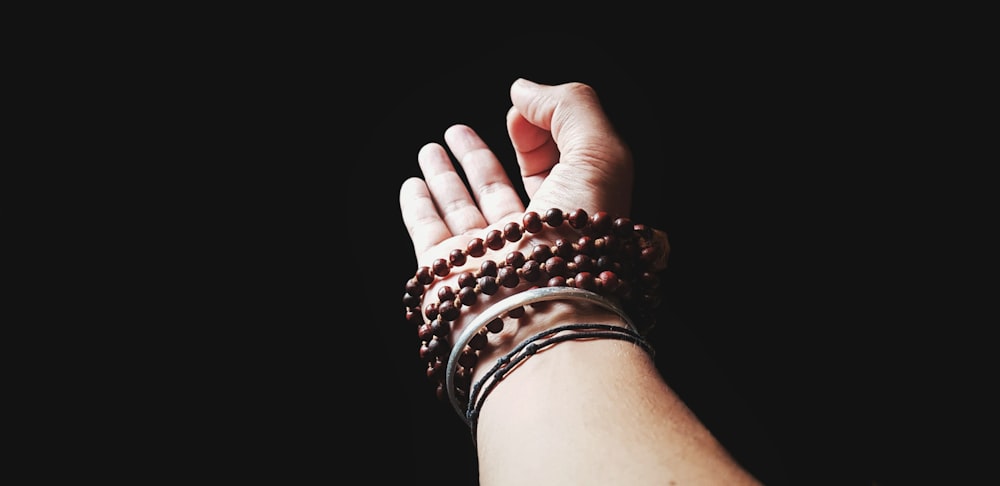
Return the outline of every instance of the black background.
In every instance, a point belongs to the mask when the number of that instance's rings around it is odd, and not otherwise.
[[[356,468],[371,483],[404,477],[417,484],[475,484],[475,454],[461,421],[446,404],[437,402],[419,364],[415,331],[403,321],[400,296],[416,262],[399,213],[398,189],[404,178],[419,175],[415,154],[426,142],[441,142],[447,126],[464,122],[478,131],[517,178],[504,126],[510,84],[519,76],[550,85],[577,80],[594,86],[613,122],[633,150],[637,166],[632,218],[668,232],[672,245],[659,326],[652,337],[663,376],[739,461],[767,484],[907,484],[936,475],[927,438],[944,427],[933,422],[914,427],[914,417],[927,416],[927,381],[944,387],[924,351],[929,336],[913,330],[932,327],[939,316],[925,264],[927,243],[936,235],[921,222],[927,211],[927,177],[914,162],[923,152],[922,109],[912,78],[914,52],[904,38],[862,43],[850,35],[730,35],[713,30],[684,36],[653,31],[620,35],[553,29],[523,30],[503,36],[465,34],[425,37],[422,32],[334,37],[286,29],[281,35],[201,54],[190,78],[199,106],[184,131],[212,141],[213,153],[198,153],[201,186],[189,212],[197,214],[200,258],[212,259],[191,285],[205,289],[199,300],[224,303],[225,337],[206,341],[205,350],[227,349],[201,391],[221,399],[207,442],[237,443],[231,467],[252,474],[341,476]]]
[[[449,484],[472,484],[475,458],[465,430],[448,406],[435,401],[414,355],[418,346],[412,330],[402,323],[394,292],[416,266],[398,215],[398,188],[404,177],[419,176],[415,155],[424,142],[439,141],[452,122],[475,127],[504,162],[513,162],[504,124],[510,83],[518,76],[549,84],[580,80],[595,87],[614,123],[634,150],[636,163],[633,218],[668,231],[674,248],[665,279],[661,324],[654,337],[659,365],[666,379],[741,462],[767,484],[892,483],[901,430],[894,408],[895,387],[904,387],[887,356],[899,312],[885,313],[894,300],[884,281],[897,270],[891,246],[901,220],[886,189],[900,176],[904,163],[887,150],[895,136],[888,107],[896,105],[892,74],[879,57],[841,51],[844,46],[755,43],[712,45],[709,38],[674,44],[664,37],[634,38],[538,32],[519,39],[457,47],[450,42],[408,50],[404,45],[384,58],[389,66],[405,66],[405,71],[391,74],[363,149],[350,163],[354,168],[352,183],[365,210],[376,210],[387,248],[377,249],[361,271],[375,296],[370,308],[394,359],[400,359],[400,388],[407,390],[405,411],[409,419],[410,455],[448,466],[429,467],[427,474]]]

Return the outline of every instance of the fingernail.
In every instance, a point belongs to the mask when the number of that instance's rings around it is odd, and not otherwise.
[[[539,86],[537,83],[531,81],[524,78],[519,78],[514,82],[517,84],[523,87],[530,88],[535,88]]]

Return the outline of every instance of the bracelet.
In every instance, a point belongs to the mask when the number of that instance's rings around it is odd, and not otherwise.
[[[632,329],[614,325],[604,324],[586,323],[584,324],[570,324],[557,326],[538,333],[526,339],[505,355],[497,360],[494,365],[472,388],[466,413],[467,421],[470,425],[473,442],[477,441],[477,432],[478,418],[487,395],[519,364],[539,351],[557,343],[572,340],[601,338],[628,341],[643,348],[651,356],[655,355],[653,348],[642,336]],[[564,331],[574,332],[548,337]]]
[[[419,358],[426,366],[425,371],[439,400],[465,401],[471,389],[471,375],[483,348],[488,345],[487,335],[502,332],[504,319],[495,317],[475,334],[465,338],[459,347],[451,343],[452,329],[464,309],[486,300],[505,287],[522,293],[522,287],[567,287],[589,291],[610,298],[632,319],[643,336],[655,326],[657,318],[653,311],[661,302],[658,273],[666,267],[670,246],[665,232],[601,211],[590,214],[581,208],[570,211],[552,208],[542,213],[526,211],[520,221],[513,221],[471,239],[465,247],[456,248],[428,265],[420,266],[406,282],[403,297],[404,319],[416,327],[419,341]],[[498,252],[509,243],[516,243],[529,234],[539,241],[529,251],[513,250],[500,259],[482,258],[490,251]],[[459,271],[455,284],[439,286],[433,295],[428,294],[429,289],[441,279],[447,278]],[[505,317],[516,319],[524,314],[524,306],[505,311]],[[542,233],[559,228],[567,230],[546,243]],[[455,353],[459,353],[457,372],[454,365]],[[448,378],[449,358],[452,363]]]
[[[596,304],[606,309],[614,312],[623,319],[630,329],[638,333],[638,329],[623,309],[608,299],[594,292],[574,287],[541,287],[523,291],[508,297],[494,304],[476,317],[473,322],[463,329],[451,350],[446,367],[446,387],[449,399],[456,412],[467,424],[472,425],[456,394],[455,379],[459,356],[469,341],[489,323],[511,311],[532,303],[555,300],[569,300],[584,301]]]

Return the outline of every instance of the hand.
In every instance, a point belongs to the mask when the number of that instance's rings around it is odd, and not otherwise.
[[[425,265],[454,248],[464,248],[471,236],[479,236],[510,221],[519,221],[527,209],[542,213],[551,208],[567,210],[581,208],[591,214],[601,209],[614,215],[627,216],[630,209],[633,172],[631,153],[620,139],[603,111],[596,93],[587,85],[576,83],[548,86],[520,79],[512,85],[510,93],[513,104],[507,115],[508,132],[516,154],[529,203],[526,209],[496,156],[470,127],[456,124],[444,132],[445,140],[466,173],[472,192],[467,191],[444,148],[436,143],[426,144],[417,155],[424,177],[405,180],[400,191],[401,210],[419,265]]]
[[[529,202],[525,207],[498,159],[472,128],[464,125],[453,125],[444,132],[445,141],[466,174],[470,191],[463,183],[444,147],[436,143],[427,143],[418,153],[418,162],[424,177],[407,179],[400,188],[400,204],[403,220],[412,241],[418,266],[430,266],[435,259],[446,258],[453,249],[464,249],[473,237],[484,237],[492,228],[501,230],[509,222],[521,222],[526,210],[543,214],[553,207],[567,212],[582,208],[589,216],[603,210],[615,217],[629,215],[633,174],[631,152],[615,131],[592,88],[579,82],[551,86],[541,85],[522,79],[512,84],[510,94],[513,105],[507,114],[507,126]],[[540,239],[527,235],[517,243],[493,252],[503,252],[498,260],[512,250],[528,248],[537,243],[552,244],[551,236]],[[462,316],[453,323],[452,336],[482,308],[478,303],[462,310]],[[453,286],[460,269],[453,269],[449,276],[435,281],[423,295],[434,295],[442,285]],[[516,290],[500,289],[499,298]]]

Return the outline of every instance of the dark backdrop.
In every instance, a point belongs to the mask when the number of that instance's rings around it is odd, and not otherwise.
[[[362,90],[372,103],[360,152],[336,162],[354,168],[345,187],[355,198],[349,209],[364,215],[378,237],[374,241],[358,238],[358,254],[368,254],[361,270],[372,319],[384,346],[379,359],[394,360],[399,389],[390,394],[409,428],[391,439],[409,442],[402,454],[427,462],[417,469],[448,484],[467,484],[475,475],[475,457],[465,428],[446,404],[436,402],[416,357],[416,332],[403,322],[398,295],[416,265],[398,211],[398,187],[406,177],[419,175],[415,155],[424,142],[443,142],[443,131],[452,123],[465,123],[478,130],[516,179],[517,173],[504,125],[510,83],[519,76],[550,84],[581,80],[595,87],[615,125],[634,151],[636,166],[633,218],[668,232],[674,248],[665,278],[661,323],[653,335],[660,371],[701,419],[748,469],[769,484],[892,484],[897,421],[892,390],[902,384],[883,379],[892,370],[885,353],[894,322],[885,312],[890,297],[882,283],[894,270],[886,240],[900,222],[886,211],[887,188],[902,163],[886,151],[886,111],[894,96],[881,60],[843,45],[754,42],[714,44],[711,38],[675,42],[655,35],[624,37],[537,32],[515,40],[464,43],[461,39],[403,43],[372,58],[376,70],[352,73],[359,83],[375,82],[380,88]]]
[[[185,115],[184,132],[212,142],[211,152],[190,148],[198,186],[189,213],[199,223],[197,241],[187,243],[205,262],[187,285],[201,290],[199,301],[225,304],[215,313],[196,316],[229,323],[221,336],[197,341],[208,351],[229,350],[200,392],[222,399],[211,415],[215,440],[239,444],[233,468],[285,477],[305,471],[334,479],[354,470],[377,483],[407,477],[416,484],[475,484],[475,456],[466,429],[446,404],[437,402],[418,362],[416,332],[404,322],[400,296],[416,262],[399,214],[398,188],[406,177],[419,175],[415,154],[425,142],[440,141],[450,123],[465,123],[478,130],[517,179],[504,125],[509,86],[518,76],[549,84],[578,81],[593,85],[637,160],[632,219],[666,230],[673,242],[658,326],[652,337],[661,373],[736,458],[767,484],[906,484],[931,472],[924,436],[935,423],[913,428],[911,418],[930,408],[920,398],[931,367],[922,357],[918,329],[934,318],[935,303],[924,298],[925,238],[917,237],[926,187],[915,184],[913,161],[921,140],[912,130],[920,118],[906,77],[906,45],[852,42],[849,36],[725,36],[716,31],[683,36],[653,32],[610,35],[544,29],[495,38],[473,32],[427,38],[420,32],[383,39],[376,30],[335,39],[298,32],[201,57],[187,89],[197,94],[197,116]]]

